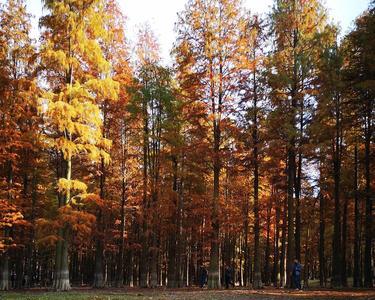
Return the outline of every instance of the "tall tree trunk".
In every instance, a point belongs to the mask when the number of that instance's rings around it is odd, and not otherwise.
[[[295,148],[296,140],[295,135],[296,125],[295,123],[297,107],[298,79],[298,56],[297,49],[299,42],[299,36],[298,27],[293,29],[293,72],[290,96],[291,99],[289,116],[290,128],[292,131],[289,135],[287,149],[287,190],[288,210],[288,214],[287,218],[288,222],[287,253],[286,272],[287,276],[286,281],[286,287],[292,287],[292,273],[295,256],[296,245],[295,242],[295,207],[294,199],[296,171],[296,152]],[[294,0],[293,5],[293,11],[297,10],[296,9]],[[303,99],[299,100],[303,102]]]
[[[275,221],[274,242],[274,265],[273,269],[274,277],[274,287],[279,287],[280,276],[279,259],[279,242],[280,222],[280,202],[278,196],[277,197],[276,204]]]
[[[271,207],[272,203],[268,203],[267,206],[267,215],[266,228],[267,226],[266,233],[266,242],[265,257],[264,276],[264,281],[266,286],[270,285],[270,237],[271,217]],[[271,197],[273,196],[273,192],[271,192]],[[273,191],[273,186],[272,189]]]
[[[9,263],[8,250],[4,251],[6,252],[0,253],[0,290],[8,290],[9,288]],[[7,187],[8,191],[12,190],[13,182],[13,168],[12,161],[10,160],[6,162],[7,182]],[[4,228],[4,237],[6,241],[9,237],[10,231],[8,228]],[[9,191],[8,193],[8,201],[12,200],[12,196],[10,192]],[[5,242],[8,243],[8,241]]]
[[[120,225],[120,242],[118,255],[117,266],[118,266],[116,284],[119,287],[123,286],[124,282],[124,274],[125,276],[124,267],[125,243],[125,226],[126,222],[125,217],[126,193],[126,168],[125,164],[126,154],[126,148],[125,144],[126,142],[122,140],[121,149],[122,156],[121,159],[121,172],[122,176],[121,197],[121,207],[120,218],[121,218]],[[126,138],[124,132],[122,139],[127,139]]]
[[[347,287],[347,237],[347,218],[348,202],[348,198],[349,197],[345,196],[343,211],[342,228],[342,264],[341,266],[342,270],[341,274],[342,286]]]
[[[320,202],[319,209],[320,218],[319,223],[319,273],[320,287],[326,286],[325,285],[326,281],[325,264],[325,200],[323,195],[323,191],[320,191],[319,198],[319,204]]]
[[[71,288],[69,278],[68,246],[69,230],[66,225],[59,229],[59,235],[60,239],[57,243],[54,279],[53,286],[55,290],[62,291],[70,290]],[[65,178],[69,181],[71,180],[72,164],[71,157],[68,157],[64,162],[66,165],[66,169],[65,167],[66,174]],[[70,200],[70,188],[68,188],[65,196],[59,196],[59,207],[65,206]]]
[[[342,285],[341,274],[342,270],[341,266],[342,260],[341,237],[341,228],[340,191],[341,169],[341,122],[340,99],[337,94],[335,97],[335,116],[336,120],[335,129],[334,156],[334,160],[333,164],[334,170],[334,198],[335,202],[334,207],[334,230],[332,248],[333,257],[332,260],[332,278],[331,283],[332,287],[341,287]]]
[[[143,214],[141,223],[140,234],[140,238],[142,247],[140,255],[139,266],[139,283],[141,287],[147,287],[148,284],[147,279],[148,266],[149,256],[147,227],[148,209],[148,155],[148,148],[149,150],[148,141],[149,137],[148,130],[148,120],[147,103],[146,99],[143,99],[142,115],[143,119],[143,201],[142,206]],[[145,85],[147,88],[147,81]]]
[[[65,224],[63,227],[59,229],[58,234],[60,239],[58,241],[56,247],[55,269],[53,285],[54,289],[60,291],[65,291],[71,289],[69,278],[68,248],[69,229]],[[61,163],[60,169],[58,165],[57,175],[58,179],[63,176],[69,182],[71,181],[72,173],[72,159],[71,154],[68,154],[68,157],[64,158],[62,151],[59,153],[60,157],[58,164]],[[66,191],[66,195],[58,195],[59,207],[63,207],[70,201],[71,197],[71,191],[69,186]],[[66,74],[66,87],[73,85],[73,68],[71,64]],[[69,131],[65,130],[64,134],[67,139],[71,142],[73,141],[72,135]],[[68,58],[72,56],[71,49],[71,42],[70,37],[68,41],[69,49],[67,54]],[[70,94],[68,102],[69,104],[72,100]]]
[[[168,280],[167,283],[168,287],[174,288],[177,287],[176,277],[176,256],[177,238],[176,240],[177,231],[179,230],[177,222],[175,221],[178,217],[177,188],[178,183],[177,180],[177,176],[178,164],[177,159],[174,155],[172,158],[173,176],[173,198],[174,210],[172,215],[171,224],[173,224],[169,238],[168,245],[169,243],[168,252],[168,271],[167,275]]]
[[[254,273],[253,288],[258,289],[262,287],[262,280],[260,266],[260,251],[259,247],[260,241],[260,231],[259,208],[259,172],[258,149],[258,126],[257,97],[256,70],[254,67],[253,78],[253,110],[253,128],[252,132],[253,146],[253,164],[254,170],[253,174],[254,178],[253,186],[254,202],[254,262]]]
[[[366,99],[366,113],[365,136],[365,179],[366,183],[365,190],[366,208],[365,231],[364,271],[364,286],[368,288],[373,287],[373,275],[372,273],[373,269],[372,256],[373,226],[373,214],[372,216],[373,203],[372,205],[373,195],[371,189],[371,156],[372,158],[371,149],[372,128],[373,116],[373,112],[372,105],[373,99]]]
[[[150,279],[149,286],[152,288],[156,288],[158,285],[158,266],[159,246],[158,239],[159,233],[159,229],[160,225],[158,221],[158,217],[156,212],[157,208],[157,192],[154,190],[152,194],[152,211],[153,220],[152,225],[153,229],[151,233],[151,238],[150,261],[150,268],[149,266],[150,274]]]
[[[31,213],[30,220],[32,224],[31,235],[31,243],[27,247],[27,256],[26,273],[28,277],[29,282],[27,287],[34,287],[34,276],[36,272],[36,259],[35,254],[36,256],[35,233],[36,206],[38,194],[37,193],[37,186],[38,180],[36,171],[32,172],[31,187]]]
[[[286,284],[286,273],[285,267],[286,251],[286,246],[287,226],[287,211],[288,213],[287,204],[287,198],[286,196],[283,202],[283,221],[282,230],[281,245],[280,266],[280,275],[281,273],[280,280],[280,287],[284,287]]]
[[[287,222],[288,226],[287,235],[287,253],[286,272],[287,276],[286,281],[286,286],[290,288],[292,285],[292,275],[293,265],[295,257],[295,246],[294,239],[295,229],[294,231],[295,225],[295,219],[294,217],[295,213],[294,206],[293,187],[295,166],[294,139],[293,137],[291,144],[288,150],[288,184],[287,201],[288,205],[287,212]]]
[[[360,249],[361,245],[360,236],[360,207],[358,191],[358,147],[355,143],[354,158],[354,201],[355,199],[354,207],[354,260],[353,283],[353,287],[362,287],[362,281],[360,267],[361,262],[360,255]]]
[[[7,253],[4,253],[0,255],[0,290],[5,291],[5,290],[9,290],[9,259]]]
[[[103,240],[104,234],[103,218],[101,209],[99,207],[97,217],[97,228],[98,234],[96,238],[95,245],[96,245],[95,250],[95,263],[94,278],[93,287],[98,288],[103,288],[105,285],[105,281],[103,271],[104,271],[103,264],[103,256],[104,246]],[[102,157],[101,162],[100,187],[100,197],[103,201],[105,198],[105,169],[104,160]]]
[[[208,283],[209,288],[220,288],[219,258],[219,221],[218,217],[219,193],[219,186],[220,166],[218,162],[219,158],[214,158],[214,189],[212,209],[212,215],[211,219],[212,227],[211,250],[210,255],[210,265]],[[218,148],[218,141],[215,141],[215,156],[219,155]],[[219,135],[216,132],[215,136]]]
[[[182,176],[180,176],[180,181],[178,186],[177,213],[177,236],[176,243],[177,241],[176,256],[176,257],[175,279],[178,287],[182,287],[181,276],[181,266],[182,258],[183,242],[182,237],[183,239],[182,233],[183,235],[183,226],[184,204],[184,181]],[[184,155],[183,155],[181,163],[181,174],[185,173],[184,172]]]
[[[150,267],[150,287],[154,288],[158,286],[158,263],[160,242],[159,237],[160,219],[158,215],[159,182],[160,167],[161,127],[161,121],[162,107],[160,95],[155,95],[156,99],[151,99],[151,139],[152,137],[151,148],[149,153],[149,157],[151,180],[151,197],[152,221],[151,240],[151,247],[150,252],[151,256]]]
[[[220,260],[219,251],[219,233],[220,229],[219,224],[219,208],[220,186],[220,179],[221,163],[220,154],[221,132],[220,123],[222,104],[222,86],[223,74],[222,65],[220,62],[220,76],[218,104],[216,104],[215,95],[215,90],[213,64],[212,58],[210,64],[210,85],[211,95],[212,113],[214,117],[213,124],[214,145],[213,146],[213,178],[214,176],[213,189],[212,208],[211,219],[212,233],[211,240],[210,265],[208,279],[208,288],[218,288],[221,286],[219,264]]]
[[[295,182],[295,200],[296,204],[295,235],[295,243],[296,259],[301,260],[301,224],[300,201],[301,192],[302,172],[302,146],[303,136],[304,106],[304,102],[305,101],[301,100],[301,107],[299,125],[299,134],[300,134],[299,138],[298,157],[297,168],[297,172]]]
[[[310,238],[310,222],[308,222],[307,227],[306,235],[305,250],[305,254],[304,273],[303,271],[304,279],[304,288],[308,288],[309,286],[309,282],[310,264],[310,250],[309,246]],[[311,219],[310,220],[311,222]]]
[[[249,286],[250,282],[250,275],[249,268],[250,260],[249,253],[250,255],[248,239],[249,237],[249,198],[246,194],[245,200],[244,215],[244,284],[245,286]]]
[[[103,251],[104,251],[103,247],[103,243],[100,239],[102,238],[98,238],[96,239],[95,248],[95,261],[94,274],[94,278],[93,287],[98,288],[103,288],[105,284],[105,280],[103,272],[104,271],[103,260]]]

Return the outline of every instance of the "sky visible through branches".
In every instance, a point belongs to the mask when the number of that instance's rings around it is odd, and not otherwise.
[[[135,41],[139,26],[145,23],[149,24],[160,42],[162,57],[165,63],[170,64],[172,60],[169,55],[174,39],[175,41],[174,24],[177,19],[177,13],[183,9],[186,2],[185,0],[124,0],[118,1],[127,19],[127,31],[131,44]],[[334,20],[340,24],[342,36],[349,31],[353,24],[353,20],[368,7],[369,0],[326,0],[326,6],[329,10],[329,14]],[[268,13],[272,4],[272,0],[243,0],[244,6],[252,12],[263,14]],[[28,11],[34,15],[33,24],[33,33],[34,37],[38,37],[38,19],[43,13],[42,5],[40,0],[27,0]],[[4,3],[4,0],[0,0],[0,3]]]

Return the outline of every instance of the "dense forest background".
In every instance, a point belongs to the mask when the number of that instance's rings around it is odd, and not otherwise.
[[[197,284],[201,264],[209,269],[209,288],[221,287],[225,265],[231,266],[236,284],[258,288],[264,285],[289,286],[292,265],[295,257],[302,262],[304,286],[317,279],[321,287],[373,287],[375,250],[373,235],[374,164],[375,26],[375,1],[355,22],[352,31],[339,40],[339,28],[331,21],[321,0],[276,0],[267,16],[258,16],[246,11],[238,0],[188,0],[176,23],[177,39],[171,54],[174,62],[171,68],[162,65],[155,36],[147,25],[140,29],[134,60],[129,53],[125,18],[115,0],[43,0],[46,15],[40,18],[41,39],[37,42],[30,37],[30,18],[23,0],[7,0],[0,12],[0,289],[46,286],[65,291],[73,285],[154,287],[158,286],[179,287]]]

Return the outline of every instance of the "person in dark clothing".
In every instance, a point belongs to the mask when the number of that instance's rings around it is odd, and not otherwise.
[[[12,270],[11,274],[10,278],[11,276],[11,287],[14,288],[16,287],[16,274],[14,270]]]
[[[200,288],[203,288],[207,281],[207,277],[208,273],[207,270],[203,264],[202,264],[200,268],[200,273],[199,280]]]
[[[225,284],[226,289],[228,289],[230,284],[231,285],[234,287],[234,284],[232,278],[232,268],[231,270],[230,266],[226,266],[224,274]]]
[[[295,259],[293,267],[293,270],[292,275],[294,287],[299,290],[301,290],[301,277],[302,265],[297,261],[299,260]]]

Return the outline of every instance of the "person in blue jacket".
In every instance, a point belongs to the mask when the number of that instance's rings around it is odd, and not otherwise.
[[[297,259],[295,259],[293,267],[292,277],[293,279],[294,287],[299,290],[301,290],[301,280],[302,266]]]
[[[200,288],[203,288],[207,281],[207,276],[208,274],[207,270],[203,264],[202,264],[200,268],[199,280]]]

